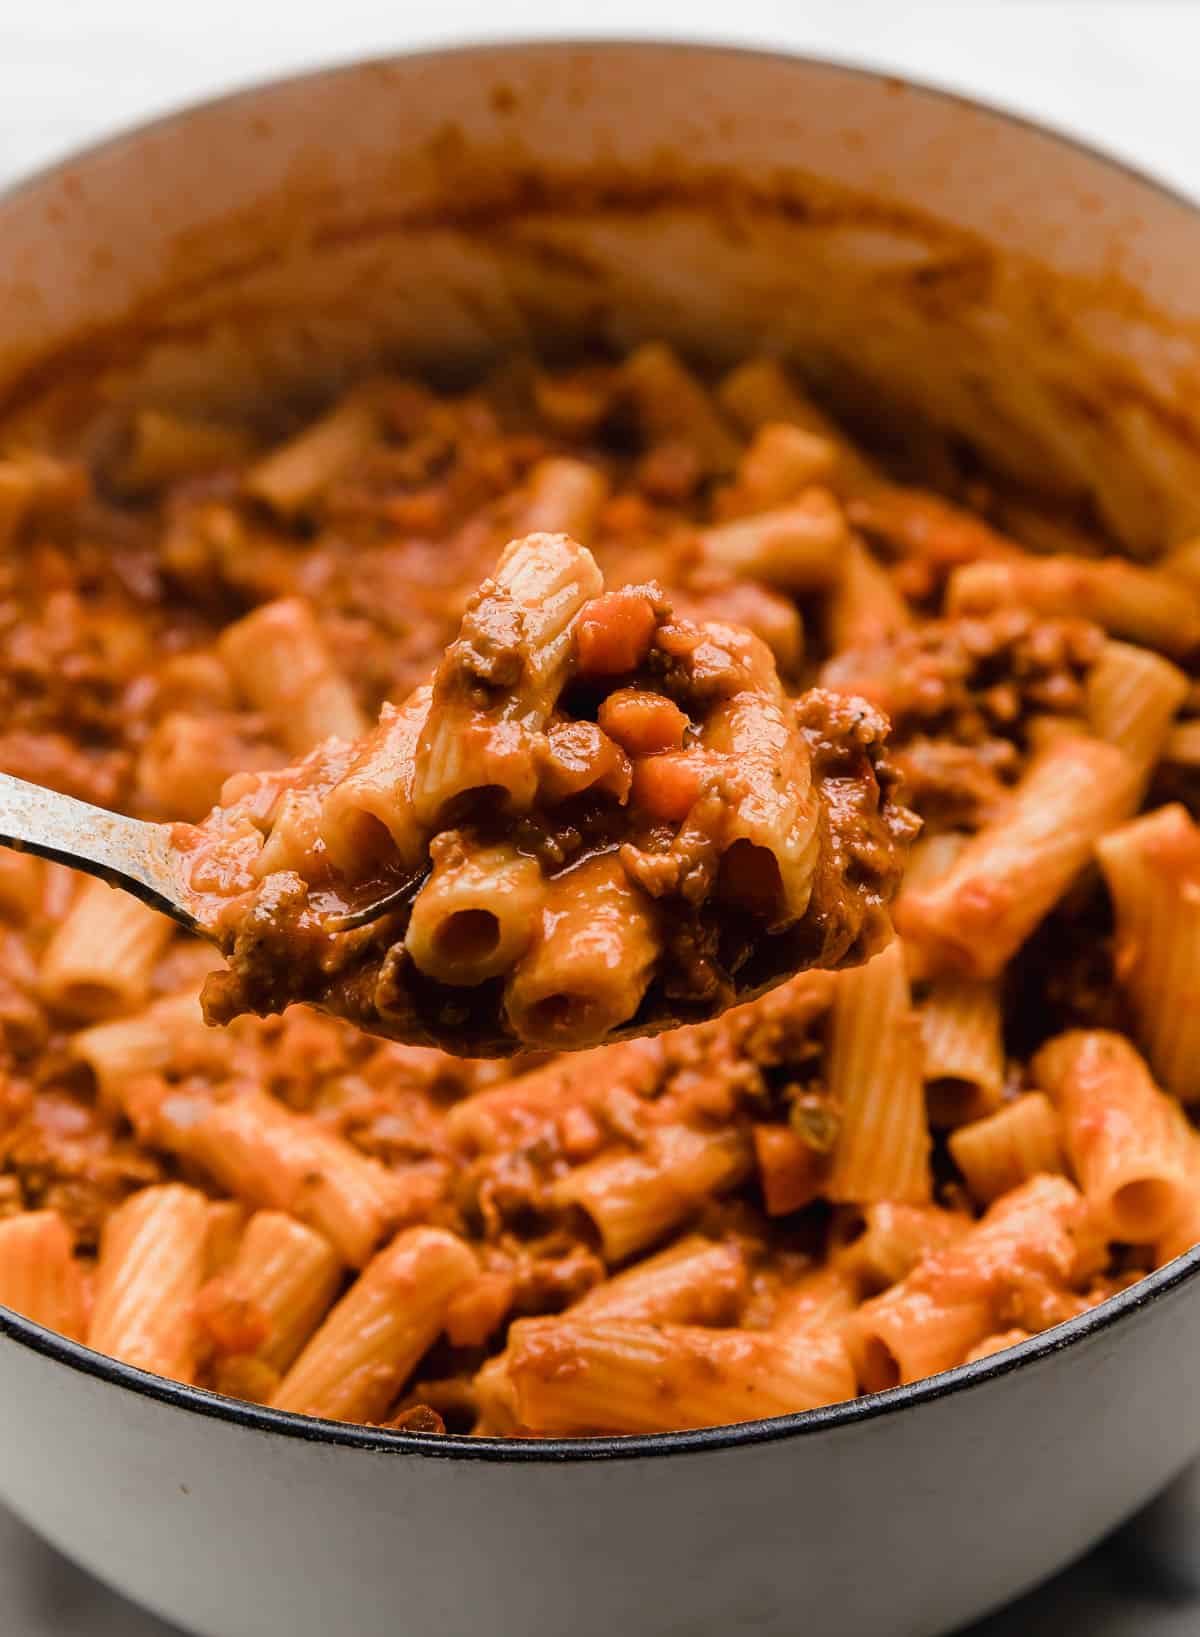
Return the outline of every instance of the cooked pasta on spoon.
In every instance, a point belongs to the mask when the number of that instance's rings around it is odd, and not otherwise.
[[[710,1017],[807,967],[836,967],[865,960],[889,936],[888,908],[916,820],[893,798],[893,777],[882,755],[886,719],[864,702],[819,690],[789,699],[765,642],[735,624],[679,620],[655,583],[606,592],[593,555],[564,534],[531,534],[508,545],[492,578],[474,596],[431,684],[383,710],[377,728],[359,742],[332,736],[291,768],[236,777],[207,820],[175,829],[191,911],[230,961],[205,987],[205,1014],[216,1023],[306,1000],[379,1034],[477,1056],[534,1048],[571,1049]]]

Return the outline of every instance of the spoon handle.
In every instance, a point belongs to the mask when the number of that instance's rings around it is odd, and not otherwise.
[[[171,839],[171,826],[132,819],[10,775],[0,773],[0,844],[57,861],[95,876],[134,895],[193,931],[200,930],[186,903]]]

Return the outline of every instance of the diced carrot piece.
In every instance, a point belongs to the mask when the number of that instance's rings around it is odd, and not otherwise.
[[[817,1196],[821,1184],[824,1162],[823,1157],[789,1126],[780,1124],[759,1124],[752,1129],[756,1158],[766,1211],[769,1216],[786,1215],[806,1205]]]
[[[664,822],[681,822],[698,799],[710,769],[704,757],[694,752],[679,751],[650,756],[633,763],[632,804],[652,819]]]
[[[622,689],[611,694],[600,705],[598,718],[601,729],[633,756],[646,756],[657,752],[681,749],[689,719],[674,703],[660,694],[643,692],[633,689]]]
[[[651,599],[644,591],[627,589],[602,594],[587,604],[580,614],[576,629],[578,666],[582,674],[617,675],[633,670],[644,660],[653,639],[657,624],[657,617]]]

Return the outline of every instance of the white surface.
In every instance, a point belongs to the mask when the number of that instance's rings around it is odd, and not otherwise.
[[[1200,5],[1185,0],[965,0],[904,4],[898,0],[745,0],[606,0],[602,8],[575,0],[508,0],[500,12],[474,0],[441,0],[416,8],[410,0],[339,0],[323,5],[267,0],[204,0],[194,7],[153,0],[0,0],[0,184],[112,129],[226,88],[330,60],[485,36],[658,34],[786,46],[893,69],[970,91],[1076,132],[1200,195],[1200,112],[1196,92],[1200,47]],[[5,1637],[147,1637],[167,1629],[114,1599],[0,1513],[0,1632]],[[1178,1637],[1200,1631],[1196,1606],[1146,1599],[1125,1584],[1116,1561],[1106,1552],[987,1628],[988,1637],[1026,1637],[1068,1629],[1124,1637]]]
[[[340,0],[327,4],[274,0],[204,0],[195,6],[155,0],[0,0],[0,179],[38,165],[99,134],[215,91],[326,61],[463,39],[543,34],[688,36],[822,52],[944,82],[1076,130],[1200,194],[1200,120],[1195,97],[1200,48],[1200,6],[1186,0],[783,0],[507,0],[500,7],[467,0]]]

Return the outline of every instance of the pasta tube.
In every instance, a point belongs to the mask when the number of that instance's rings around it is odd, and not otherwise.
[[[718,1242],[693,1234],[594,1287],[570,1309],[572,1318],[637,1320],[650,1323],[727,1324],[735,1320],[749,1288],[745,1254],[734,1241]]]
[[[836,1334],[808,1330],[796,1334],[712,1329],[679,1325],[652,1325],[625,1320],[589,1320],[571,1315],[558,1319],[527,1319],[514,1324],[505,1362],[517,1423],[535,1433],[571,1436],[603,1429],[623,1434],[651,1433],[672,1429],[721,1425],[799,1411],[854,1396],[854,1378],[843,1343]]]
[[[608,484],[602,472],[588,462],[564,457],[556,457],[539,461],[531,472],[524,504],[520,514],[516,532],[522,535],[541,532],[567,534],[584,546],[589,545],[594,537],[598,515],[608,493]]]
[[[768,511],[792,499],[813,484],[824,484],[833,476],[837,463],[837,451],[830,439],[796,425],[785,422],[766,422],[758,428],[738,464],[735,482],[723,497],[725,515],[742,515]]]
[[[857,1279],[842,1267],[831,1265],[814,1269],[780,1292],[772,1319],[771,1329],[778,1333],[798,1334],[811,1331],[837,1332],[858,1304],[859,1294]]]
[[[332,1303],[342,1271],[333,1247],[322,1236],[284,1213],[263,1210],[251,1217],[230,1265],[201,1292],[199,1315],[219,1355],[218,1386],[221,1380],[221,1366],[232,1359],[250,1357],[278,1377],[292,1363]]]
[[[1088,675],[1086,690],[1089,725],[1096,736],[1119,747],[1141,768],[1146,779],[1161,755],[1173,721],[1189,689],[1189,680],[1183,672],[1158,655],[1136,645],[1109,641]]]
[[[639,425],[649,441],[676,439],[686,442],[699,455],[707,472],[722,475],[735,469],[740,452],[739,443],[725,423],[708,392],[665,344],[648,342],[629,356],[622,369],[622,384],[632,402]]]
[[[51,1209],[18,1214],[0,1221],[0,1304],[44,1326],[76,1340],[83,1340],[86,1325],[85,1276],[74,1256],[72,1238],[62,1217]]]
[[[839,974],[835,986],[826,1061],[826,1076],[830,1095],[843,1112],[825,1191],[831,1201],[859,1203],[881,1200],[925,1203],[930,1196],[929,1136],[924,1103],[919,1025],[912,1011],[901,946],[895,940],[864,966]]]
[[[999,1106],[1003,1092],[1005,1069],[1000,991],[995,981],[946,976],[936,980],[919,1010],[927,1106],[933,1126],[953,1126],[982,1116]]]
[[[234,1052],[234,1039],[228,1032],[212,1030],[204,1023],[197,989],[191,988],[150,1003],[132,1016],[90,1026],[74,1035],[70,1043],[71,1055],[87,1063],[94,1074],[102,1101],[112,1107],[120,1104],[125,1085],[146,1075],[203,1068],[215,1069],[227,1063]]]
[[[630,879],[612,853],[591,858],[545,883],[540,926],[532,946],[515,966],[505,988],[504,1006],[514,1033],[529,1044],[558,1049],[593,1045],[634,1017],[646,991],[660,948],[655,905]]]
[[[1059,1117],[1049,1099],[1040,1091],[1028,1092],[991,1114],[958,1127],[949,1137],[949,1150],[975,1199],[986,1205],[1039,1173],[1061,1173],[1065,1170]]]
[[[87,1340],[91,1347],[144,1370],[181,1381],[194,1380],[198,1337],[193,1308],[205,1273],[208,1201],[199,1191],[176,1183],[145,1188],[126,1201],[105,1223],[96,1273],[95,1299]]]
[[[808,908],[820,849],[818,804],[813,794],[808,748],[796,730],[787,701],[777,684],[774,690],[741,691],[715,708],[704,725],[703,744],[732,759],[727,779],[733,800],[722,822],[722,888],[734,901],[753,904],[777,927],[801,918]]]
[[[650,1092],[658,1082],[663,1057],[658,1041],[641,1039],[606,1046],[556,1059],[542,1067],[477,1092],[453,1105],[446,1114],[447,1130],[452,1142],[467,1155],[486,1154],[526,1146],[546,1124],[612,1089],[638,1096]]]
[[[211,1278],[224,1271],[233,1261],[245,1230],[249,1214],[247,1207],[238,1200],[215,1200],[208,1205],[205,1247],[205,1276]]]
[[[63,1014],[86,1020],[113,1017],[136,1010],[146,999],[155,963],[174,930],[170,920],[132,897],[92,878],[83,881],[66,917],[47,946],[40,968],[40,990],[48,1003]]]
[[[481,789],[495,789],[519,812],[532,805],[538,787],[530,736],[544,727],[564,679],[571,649],[573,620],[585,603],[603,589],[603,580],[591,554],[562,534],[539,534],[512,542],[502,556],[493,579],[486,582],[466,612],[459,635],[436,672],[429,715],[418,742],[412,789],[413,808],[420,822],[433,825],[451,802]],[[480,706],[475,701],[484,685],[496,695],[496,702]]]
[[[849,536],[842,552],[839,577],[831,589],[827,606],[826,619],[830,647],[836,654],[848,649],[881,646],[912,624],[907,603],[887,570],[857,537]]]
[[[737,575],[754,578],[796,594],[826,588],[838,580],[849,543],[849,533],[841,507],[827,490],[812,487],[792,505],[705,529],[698,535],[703,555],[709,564]]]
[[[871,1393],[940,1372],[961,1361],[969,1350],[995,1330],[1001,1312],[1010,1319],[1030,1315],[1030,1328],[1040,1328],[1074,1312],[1078,1305],[1069,1288],[1077,1266],[1075,1233],[1085,1209],[1080,1194],[1065,1178],[1039,1176],[997,1201],[977,1224],[943,1250],[928,1254],[903,1281],[863,1304],[847,1323],[845,1332],[860,1386]]]
[[[1088,737],[1057,738],[1035,756],[1014,793],[1010,810],[972,838],[947,873],[929,886],[905,892],[894,907],[897,928],[938,971],[953,970],[979,978],[995,978],[1085,865],[1097,840],[1134,810],[1142,775],[1121,750]]]
[[[358,751],[344,774],[325,796],[320,815],[320,834],[332,864],[350,878],[368,873],[373,864],[384,864],[397,856],[402,867],[415,870],[422,861],[425,835],[417,823],[412,805],[413,760],[429,713],[432,689],[422,686],[399,707],[385,703],[376,728]]]
[[[700,1132],[681,1125],[654,1129],[643,1150],[632,1154],[606,1155],[576,1168],[553,1184],[552,1196],[557,1206],[579,1205],[597,1226],[606,1259],[614,1263],[651,1244],[685,1220],[710,1196],[734,1188],[751,1172],[752,1156],[750,1141],[739,1131]]]
[[[292,754],[302,755],[330,736],[353,742],[363,736],[367,726],[347,680],[339,673],[309,604],[300,598],[288,598],[263,605],[222,631],[217,647],[243,697],[269,718]]]
[[[433,870],[414,901],[405,944],[416,965],[431,976],[451,985],[475,985],[509,971],[525,953],[534,938],[545,895],[540,865],[505,843],[483,848],[459,832],[446,832],[436,838],[432,846]]]
[[[881,481],[874,467],[841,431],[836,422],[802,391],[776,359],[759,357],[738,366],[722,379],[717,392],[718,401],[727,414],[747,433],[753,433],[769,423],[789,423],[823,439],[833,446],[838,456],[833,485],[841,492],[869,491]]]
[[[1171,804],[1112,831],[1099,842],[1097,852],[1115,910],[1114,971],[1131,1007],[1137,1036],[1153,1070],[1167,1090],[1187,1103],[1200,1098],[1200,1010],[1195,1003],[1197,978],[1200,973],[1200,831],[1181,806]]]
[[[1086,618],[1104,627],[1112,635],[1159,650],[1174,657],[1184,657],[1200,643],[1200,596],[1183,583],[1151,568],[1136,565],[1119,558],[1039,557],[1023,555],[1005,561],[973,562],[956,569],[949,582],[946,601],[950,613],[984,613],[1005,606],[1019,606],[1044,615]]]
[[[993,1356],[1012,1347],[1029,1338],[1030,1332],[1019,1327],[1015,1327],[1008,1330],[988,1336],[967,1351],[963,1363],[973,1363]]]
[[[857,1208],[845,1207],[835,1214],[830,1233],[830,1249],[833,1266],[868,1292],[877,1292],[906,1278],[928,1253],[943,1250],[962,1236],[971,1226],[970,1216],[933,1205],[913,1205],[884,1201]]]
[[[121,491],[136,494],[239,464],[251,450],[248,437],[237,427],[150,409],[137,410],[131,420],[128,445],[115,475]]]
[[[1052,1098],[1060,1114],[1064,1144],[1084,1194],[1110,1239],[1143,1243],[1157,1239],[1184,1207],[1192,1188],[1190,1166],[1191,1132],[1179,1106],[1156,1087],[1141,1057],[1122,1036],[1103,1031],[1072,1031],[1049,1042],[1034,1059],[1033,1072]]]
[[[315,1333],[284,1378],[271,1403],[278,1409],[342,1420],[380,1420],[400,1392],[417,1362],[440,1333],[453,1296],[479,1272],[476,1258],[464,1242],[441,1228],[411,1227],[375,1257]]]
[[[246,491],[286,517],[303,512],[334,477],[374,445],[378,437],[377,417],[364,393],[350,393],[323,417],[304,428],[297,436],[270,452],[252,466],[245,478]]]
[[[220,1101],[191,1100],[186,1093],[168,1094],[161,1103],[151,1129],[152,1139],[199,1165],[226,1188],[251,1204],[289,1213],[326,1236],[347,1264],[361,1267],[385,1232],[399,1221],[410,1203],[404,1173],[389,1172],[309,1116],[292,1113],[265,1093],[248,1088]]]

